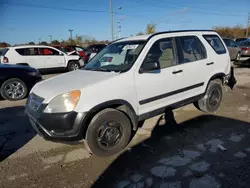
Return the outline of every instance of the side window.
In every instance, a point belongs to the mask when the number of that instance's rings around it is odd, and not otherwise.
[[[53,49],[49,48],[40,48],[40,50],[39,50],[41,55],[47,55],[51,56],[55,55],[59,55],[59,52]]]
[[[145,58],[144,63],[146,63],[150,61],[158,61],[161,69],[169,67],[176,65],[175,55],[173,41],[174,41],[173,38],[165,38],[167,39],[162,39],[155,42],[152,46]]]
[[[19,48],[21,49],[16,49],[16,50],[20,55],[27,56],[39,55],[39,53],[38,48]]]
[[[219,37],[216,35],[203,35],[203,36],[206,40],[211,46],[215,51],[218,54],[224,54],[226,53],[226,49],[223,44]]]
[[[200,40],[195,36],[184,36],[182,37],[177,37],[177,41],[178,57],[178,63],[180,64],[192,62],[204,59],[206,58],[206,50],[204,46]]]

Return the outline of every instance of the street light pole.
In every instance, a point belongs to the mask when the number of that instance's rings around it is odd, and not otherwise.
[[[247,25],[246,34],[246,38],[248,38],[249,27],[250,19],[250,13],[248,13]]]
[[[52,41],[52,35],[48,35],[50,38],[50,44]]]
[[[72,41],[72,35],[73,29],[69,29],[70,34],[70,38]]]
[[[112,42],[114,39],[114,32],[113,19],[113,7],[112,0],[110,0],[110,12],[111,26],[111,32]]]

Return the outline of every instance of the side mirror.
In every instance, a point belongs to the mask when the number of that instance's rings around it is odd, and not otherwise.
[[[160,68],[159,62],[157,61],[148,61],[144,63],[143,63],[139,71],[139,73],[148,73],[155,70],[159,70]]]

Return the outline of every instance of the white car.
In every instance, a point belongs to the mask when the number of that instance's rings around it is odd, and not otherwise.
[[[221,37],[215,31],[202,31],[193,30],[189,31],[172,31],[140,36],[125,38],[112,43],[94,57],[83,69],[61,75],[41,82],[35,85],[31,91],[26,106],[26,112],[32,125],[42,137],[48,140],[57,141],[75,141],[84,139],[87,147],[93,154],[100,156],[108,156],[116,154],[126,147],[131,138],[132,132],[137,130],[139,122],[159,114],[163,113],[167,110],[177,108],[192,103],[200,110],[207,112],[213,112],[217,110],[222,100],[222,86],[227,85],[232,89],[236,83],[233,69],[230,64],[230,58],[229,53]],[[106,64],[102,64],[101,60],[111,54],[116,57]]]
[[[80,60],[80,56],[76,55],[67,54],[55,48],[47,46],[36,45],[31,45],[33,46],[25,46],[9,47],[5,49],[1,56],[1,63],[6,64],[28,65],[35,68],[39,70],[46,69],[65,68],[69,71],[76,70],[83,66],[85,62],[81,61],[78,60]]]

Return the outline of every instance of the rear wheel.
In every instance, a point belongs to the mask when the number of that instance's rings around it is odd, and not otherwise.
[[[68,70],[68,71],[72,71],[77,70],[81,67],[80,66],[79,62],[75,61],[70,61],[68,64],[68,68],[67,66]]]
[[[205,96],[201,99],[195,102],[194,105],[195,107],[204,112],[214,112],[219,108],[222,98],[223,94],[222,93],[222,88],[220,83],[213,81],[211,81],[208,86]]]
[[[86,134],[85,144],[90,152],[98,156],[103,157],[111,156],[119,152],[126,147],[130,140],[131,136],[131,125],[130,121],[126,115],[122,112],[117,110],[108,108],[101,111],[95,115],[91,121]]]
[[[23,81],[17,78],[12,78],[7,80],[2,84],[1,89],[1,95],[4,99],[12,101],[20,100],[26,97],[28,92],[27,86],[26,85]]]

